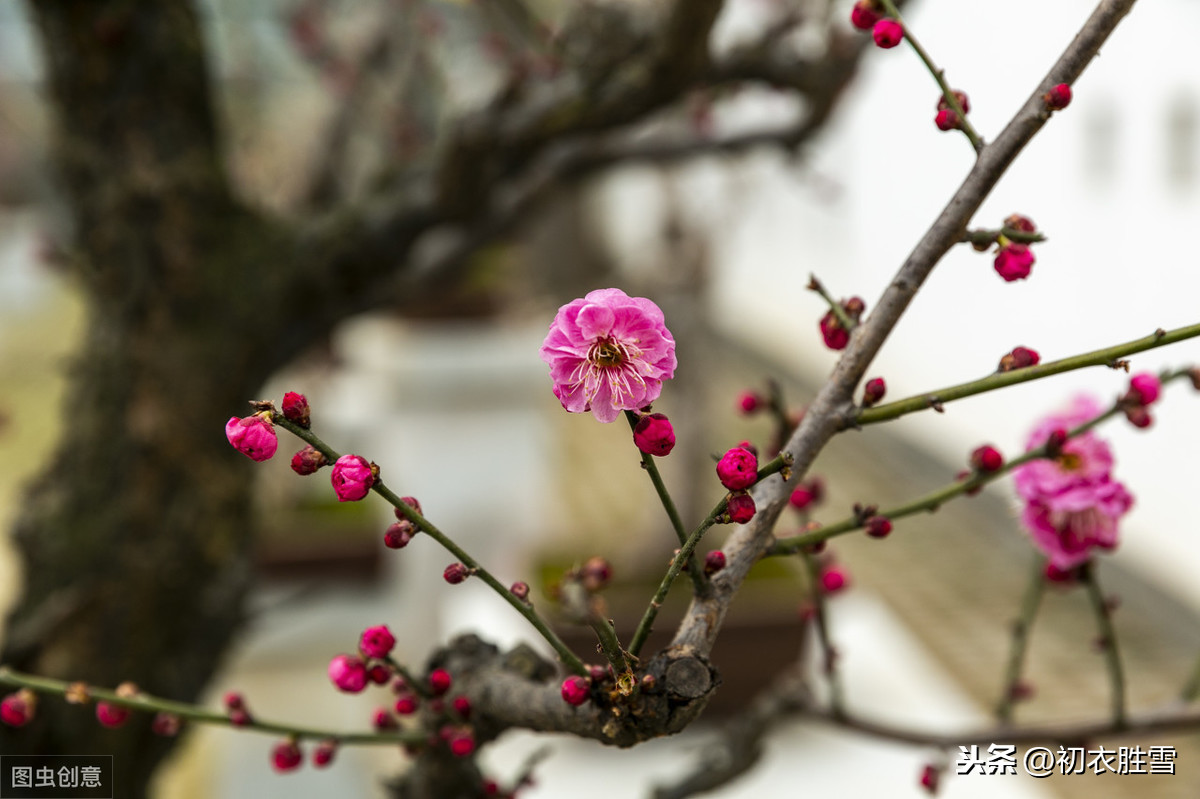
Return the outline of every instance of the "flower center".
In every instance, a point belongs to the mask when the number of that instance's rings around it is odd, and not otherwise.
[[[606,338],[597,341],[591,345],[588,352],[587,359],[592,363],[602,367],[616,367],[622,365],[627,358],[627,354],[624,347],[610,338]]]
[[[1067,471],[1074,471],[1080,469],[1083,464],[1083,459],[1078,453],[1064,452],[1059,455],[1057,461],[1061,468]]]

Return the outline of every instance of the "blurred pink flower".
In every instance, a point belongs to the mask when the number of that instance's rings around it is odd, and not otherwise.
[[[624,410],[636,410],[651,404],[661,393],[662,381],[673,377],[676,363],[674,338],[665,326],[662,312],[656,304],[645,298],[630,297],[617,288],[595,290],[561,307],[551,325],[540,352],[542,360],[549,365],[555,395],[566,410],[573,413],[590,412],[601,422],[611,422]]]
[[[1048,557],[1051,566],[1067,571],[1087,561],[1093,548],[1112,550],[1118,543],[1117,521],[1130,509],[1133,500],[1123,484],[1112,478],[1113,455],[1107,443],[1090,431],[1065,441],[1057,457],[1036,459],[1013,470],[1016,491],[1025,503],[1021,518],[1034,543]],[[1039,423],[1027,441],[1027,451],[1043,445],[1054,431],[1067,431],[1099,415],[1102,407],[1091,398],[1079,397],[1066,412],[1048,416]]]

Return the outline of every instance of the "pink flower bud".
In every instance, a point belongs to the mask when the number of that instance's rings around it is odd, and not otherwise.
[[[1136,427],[1140,429],[1145,429],[1151,426],[1153,422],[1153,417],[1145,406],[1125,406],[1123,409],[1128,420]]]
[[[305,395],[294,392],[286,392],[283,398],[282,409],[284,417],[302,428],[306,429],[310,428],[310,408]]]
[[[360,651],[365,657],[381,659],[386,658],[392,650],[396,641],[386,624],[367,628],[362,633],[360,639]]]
[[[33,718],[36,705],[36,696],[28,689],[22,689],[4,697],[0,702],[0,720],[11,727],[20,727],[25,725]]]
[[[303,763],[303,755],[300,748],[294,740],[287,740],[276,745],[271,752],[271,762],[275,771],[282,773],[293,771]]]
[[[1134,375],[1130,380],[1130,385],[1128,395],[1129,400],[1143,406],[1147,406],[1154,403],[1159,397],[1161,392],[1161,383],[1158,377],[1151,373],[1145,372]]]
[[[886,384],[883,378],[874,378],[867,381],[864,387],[864,391],[862,403],[863,407],[870,407],[882,400],[886,393]]]
[[[172,713],[164,712],[159,712],[154,717],[151,724],[151,729],[154,734],[164,737],[175,737],[179,732],[182,725],[182,721],[180,717]]]
[[[939,782],[940,772],[935,766],[928,764],[924,766],[920,779],[920,784],[926,791],[932,795],[937,793]]]
[[[328,676],[335,686],[342,692],[355,693],[361,692],[366,687],[368,680],[368,674],[365,664],[360,658],[344,654],[340,654],[331,659],[328,669]]]
[[[1070,104],[1072,97],[1072,91],[1070,86],[1064,82],[1051,88],[1043,97],[1045,103],[1047,108],[1052,111],[1061,110],[1065,108]]]
[[[748,493],[739,492],[731,495],[728,501],[726,510],[731,522],[741,524],[749,522],[756,513],[756,505],[753,499]]]
[[[953,90],[953,94],[961,109],[964,114],[969,113],[971,108],[969,98],[967,94],[960,90]],[[953,110],[950,104],[944,95],[939,95],[936,107],[937,111],[946,110]]]
[[[757,457],[745,448],[736,447],[727,451],[717,464],[716,471],[722,485],[732,491],[742,490],[754,484],[757,480]]]
[[[419,501],[415,498],[410,496],[401,497],[401,501],[412,509],[418,514],[423,514]],[[394,513],[397,519],[402,522],[409,520],[399,508],[394,508]]]
[[[1004,461],[1002,454],[991,445],[983,445],[972,452],[968,461],[975,471],[986,474],[995,472],[1002,468]]]
[[[948,107],[938,110],[935,116],[935,124],[938,129],[945,132],[957,129],[961,127],[961,120],[958,114]]]
[[[451,754],[456,757],[461,758],[469,757],[475,750],[476,746],[475,740],[472,733],[468,730],[460,730],[449,736],[447,740],[447,746]]]
[[[877,538],[883,538],[889,535],[893,528],[892,522],[886,517],[879,515],[874,515],[865,520],[864,526],[868,535]]]
[[[720,550],[713,550],[706,555],[704,563],[704,571],[706,575],[711,575],[720,571],[725,568],[726,562],[726,557],[724,552]]]
[[[241,693],[232,691],[226,693],[223,698],[224,707],[229,711],[240,710],[245,708],[245,701],[244,697]]]
[[[874,3],[870,0],[860,0],[852,7],[850,18],[851,24],[857,29],[863,31],[871,30],[881,18],[881,15]]]
[[[516,581],[510,587],[510,592],[518,599],[523,601],[527,600],[530,591],[528,584],[522,581]]]
[[[579,706],[583,704],[588,700],[590,692],[590,686],[587,680],[583,677],[577,675],[573,675],[566,678],[563,682],[561,688],[561,695],[564,701],[573,706]]]
[[[1027,245],[1011,241],[1000,249],[994,260],[994,270],[1007,282],[1028,278],[1036,257]]]
[[[443,577],[446,582],[452,585],[460,584],[470,576],[470,570],[463,564],[458,561],[447,566],[444,570]]]
[[[588,559],[579,570],[580,581],[584,588],[590,592],[596,592],[606,587],[613,577],[613,570],[610,562],[600,556],[593,556]]]
[[[291,468],[297,474],[303,476],[309,475],[314,473],[327,463],[325,456],[311,445],[306,445],[304,448],[294,454],[291,461]]]
[[[1025,367],[1036,365],[1040,362],[1040,356],[1036,351],[1022,346],[1018,346],[1002,358],[997,371],[1006,372]]]
[[[822,591],[827,594],[834,594],[846,588],[849,582],[847,574],[844,570],[837,566],[829,566],[821,571],[819,578]]]
[[[372,716],[372,726],[377,731],[384,732],[398,728],[398,723],[388,710],[389,709],[380,707],[374,710]]]
[[[337,751],[338,746],[338,742],[332,739],[328,739],[319,743],[317,747],[313,750],[312,759],[313,765],[318,768],[323,768],[329,766],[333,761]]]
[[[660,413],[654,413],[641,417],[634,429],[633,434],[634,442],[640,452],[660,457],[668,455],[675,445],[676,440],[672,425],[666,416]]]
[[[117,728],[121,726],[126,722],[130,715],[130,711],[128,708],[102,701],[97,703],[95,713],[100,724],[108,728]]]
[[[367,494],[375,481],[375,473],[370,463],[358,455],[348,454],[341,457],[335,462],[331,475],[331,483],[340,502],[362,500]]]
[[[472,707],[470,700],[466,696],[460,695],[453,698],[451,705],[454,712],[464,721],[470,718]]]
[[[898,45],[904,38],[904,33],[902,25],[894,19],[886,18],[879,20],[874,26],[872,32],[873,38],[877,46],[883,49],[891,49]]]
[[[446,693],[450,688],[452,684],[452,678],[447,670],[439,668],[433,670],[429,676],[429,683],[432,693],[436,696],[440,696]]]
[[[268,460],[276,453],[278,441],[273,424],[261,415],[253,415],[244,418],[231,417],[225,428],[228,441],[238,451],[257,462]]]
[[[850,332],[843,326],[831,309],[821,318],[819,326],[825,345],[829,348],[835,350],[844,349],[848,344]],[[860,297],[855,296],[841,302],[841,307],[847,317],[853,322],[857,322],[865,309],[865,304]]]
[[[405,716],[410,715],[416,712],[419,706],[418,698],[414,694],[408,693],[398,695],[393,708],[398,715]]]
[[[1027,233],[1031,233],[1036,232],[1036,224],[1029,218],[1021,214],[1013,213],[1004,220],[1003,226],[1012,230]]]
[[[238,709],[229,712],[229,717],[232,725],[238,727],[244,727],[249,725],[254,721],[251,715],[246,709]]]
[[[384,540],[385,546],[392,549],[401,549],[407,546],[412,539],[415,528],[410,521],[406,520],[394,523],[389,526],[385,533]]]
[[[391,679],[391,672],[389,668],[382,664],[378,664],[371,666],[368,670],[368,677],[370,682],[377,685],[386,685]]]
[[[758,393],[751,391],[746,391],[739,395],[737,402],[738,410],[745,415],[749,415],[754,413],[759,410],[764,403],[763,399]]]

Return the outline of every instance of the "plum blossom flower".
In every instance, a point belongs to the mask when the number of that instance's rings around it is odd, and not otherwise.
[[[1034,460],[1014,470],[1014,480],[1017,492],[1025,504],[1020,516],[1034,543],[1047,557],[1051,566],[1066,571],[1087,562],[1094,549],[1112,550],[1118,543],[1117,521],[1131,508],[1133,500],[1123,484],[1112,478],[1113,455],[1107,443],[1089,431],[1064,442],[1055,457]],[[1027,443],[1027,450],[1042,446],[1048,439],[1100,415],[1102,409],[1094,400],[1080,396],[1066,412],[1046,417],[1033,431]]]
[[[555,395],[567,411],[574,413],[590,412],[601,422],[611,422],[624,410],[636,410],[652,403],[661,393],[662,381],[673,377],[677,363],[673,336],[665,326],[662,311],[652,300],[629,296],[619,289],[611,288],[594,291],[561,307],[551,325],[540,352],[541,359],[549,365]]]
[[[228,442],[237,450],[253,460],[260,462],[270,459],[277,451],[278,441],[274,428],[270,420],[261,415],[257,414],[243,418],[231,417],[225,427]]]

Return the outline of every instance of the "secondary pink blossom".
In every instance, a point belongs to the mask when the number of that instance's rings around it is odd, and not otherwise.
[[[269,459],[276,453],[278,441],[273,424],[261,415],[253,415],[243,418],[231,417],[225,428],[227,439],[233,447],[258,463]]]
[[[1151,373],[1144,372],[1134,375],[1130,380],[1129,397],[1133,401],[1142,406],[1153,404],[1159,398],[1161,391],[1161,382],[1157,376]]]
[[[26,689],[6,695],[0,703],[0,720],[11,727],[20,727],[25,725],[33,716],[36,702],[33,693]]]
[[[278,772],[283,773],[297,769],[303,763],[303,754],[297,743],[291,739],[278,743],[271,751],[271,762],[274,769]]]
[[[573,675],[566,678],[561,685],[561,695],[564,701],[573,706],[579,706],[585,703],[589,697],[590,693],[590,687],[586,678],[577,675]]]
[[[386,625],[380,625],[364,629],[360,638],[360,651],[365,657],[382,659],[388,657],[396,642],[395,638]]]
[[[361,456],[349,454],[340,457],[334,464],[331,475],[331,482],[339,501],[357,501],[365,497],[374,483],[375,476],[370,464]]]
[[[1094,549],[1112,550],[1118,543],[1117,521],[1130,509],[1133,500],[1123,484],[1112,478],[1113,456],[1107,443],[1090,431],[1061,443],[1055,458],[1039,458],[1014,470],[1016,492],[1025,502],[1021,517],[1034,543],[1047,557],[1053,567],[1065,572],[1089,560]],[[1052,415],[1041,421],[1028,440],[1027,450],[1042,446],[1050,438],[1098,416],[1103,409],[1093,400],[1081,396],[1066,412]]]
[[[359,693],[366,687],[368,679],[368,672],[365,664],[360,658],[344,654],[339,654],[332,659],[328,668],[328,675],[330,679],[339,690],[350,693]]]
[[[1026,244],[1011,242],[1002,247],[997,254],[994,261],[994,270],[1007,282],[1028,278],[1036,259],[1032,251]]]
[[[758,458],[751,452],[743,447],[736,447],[727,451],[721,458],[716,467],[716,471],[721,483],[729,490],[736,491],[746,489],[757,481]]]
[[[624,410],[636,410],[651,404],[661,393],[662,381],[673,377],[676,368],[675,341],[665,325],[662,310],[649,299],[628,296],[622,290],[611,288],[594,291],[561,307],[551,325],[540,352],[541,359],[549,365],[554,393],[566,410],[573,413],[591,412],[600,422],[611,422]]]
[[[102,701],[97,703],[95,710],[96,717],[100,724],[108,728],[116,728],[121,726],[126,722],[130,715],[131,711],[125,707]]]

